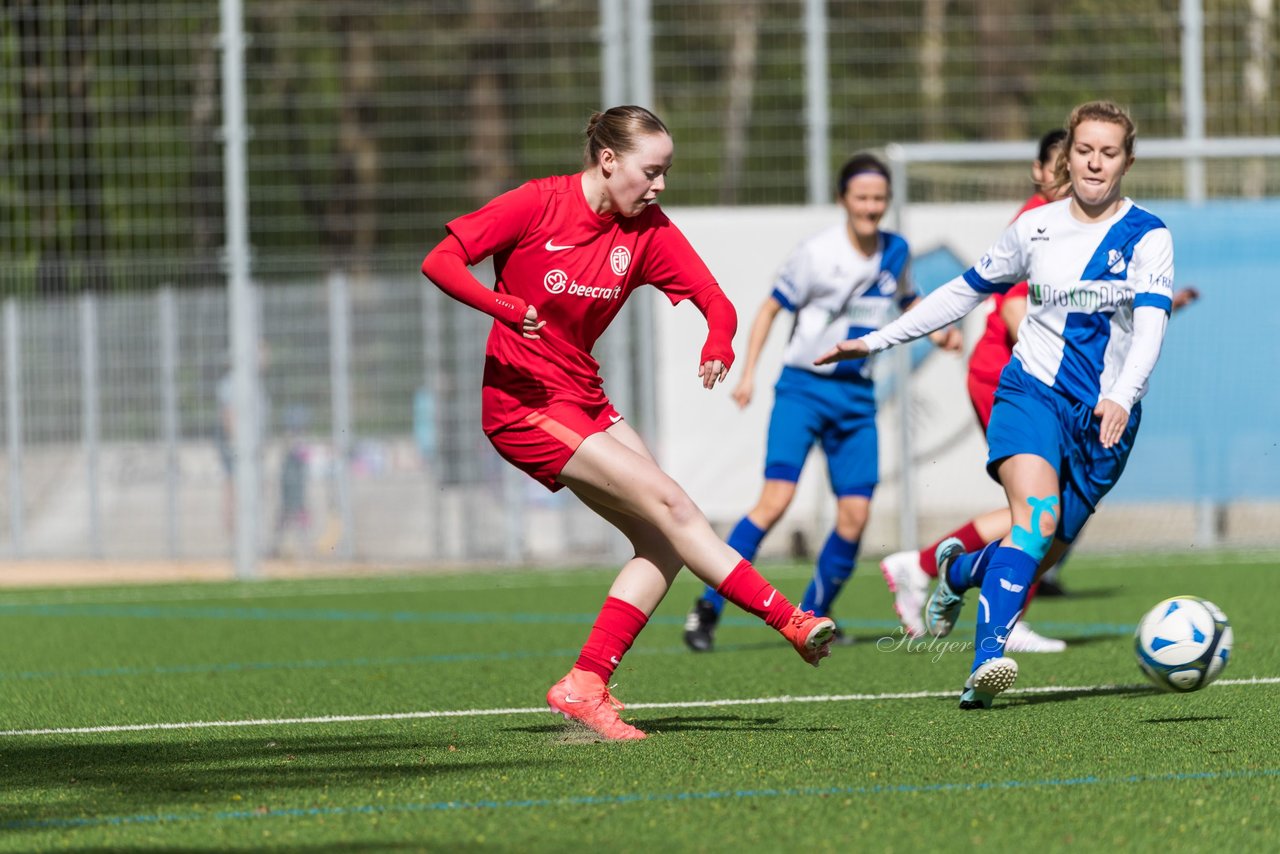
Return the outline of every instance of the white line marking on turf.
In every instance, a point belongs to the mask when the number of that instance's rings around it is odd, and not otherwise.
[[[548,713],[547,706],[515,708],[447,710],[290,718],[179,722],[10,730],[0,731],[0,738],[44,735],[91,734],[219,728],[235,728],[282,725],[322,724]],[[760,697],[754,698],[641,703],[627,703],[627,709],[674,709],[707,708],[758,705],[874,701],[955,697],[956,691],[922,691],[890,693]],[[1014,689],[1004,692],[1006,696],[1045,694],[1072,692],[1078,693],[1111,691],[1151,687],[1143,684],[1122,685],[1064,686],[1042,686]],[[1220,679],[1212,686],[1280,685],[1280,677],[1252,677],[1237,679]]]

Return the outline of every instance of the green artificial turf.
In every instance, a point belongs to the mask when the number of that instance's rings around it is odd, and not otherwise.
[[[630,705],[623,717],[651,734],[643,743],[601,743],[544,710],[544,691],[572,665],[613,573],[534,571],[186,586],[0,592],[5,651],[0,678],[0,849],[398,849],[652,850],[905,851],[960,849],[1054,851],[1081,846],[1125,850],[1268,850],[1274,804],[1280,801],[1280,653],[1269,618],[1277,555],[1076,557],[1064,574],[1068,597],[1037,600],[1027,618],[1038,631],[1070,642],[1065,654],[1019,655],[1019,684],[989,712],[960,712],[955,699],[969,669],[972,609],[947,643],[906,645],[895,631],[889,595],[873,563],[865,563],[837,602],[838,616],[854,642],[811,670],[773,633],[745,614],[727,612],[714,654],[692,655],[680,644],[681,622],[700,585],[682,577],[615,676],[615,695]],[[1132,627],[1152,604],[1178,592],[1204,596],[1224,608],[1235,630],[1235,650],[1220,683],[1191,695],[1163,695],[1146,686],[1132,655]],[[797,600],[809,570],[800,566],[764,566],[764,573]],[[102,731],[20,734],[17,730],[106,728]]]

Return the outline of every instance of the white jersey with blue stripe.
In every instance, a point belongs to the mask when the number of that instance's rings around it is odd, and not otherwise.
[[[963,277],[970,287],[982,293],[1003,292],[1022,279],[1029,282],[1028,308],[1013,353],[1025,370],[1040,381],[1079,402],[1092,406],[1115,385],[1129,351],[1133,329],[1133,309],[1150,305],[1171,312],[1174,274],[1172,240],[1168,228],[1154,215],[1126,198],[1115,216],[1098,223],[1083,223],[1071,215],[1069,199],[1027,211],[1011,224],[998,241]],[[1146,393],[1145,384],[1136,400]]]
[[[842,223],[807,238],[792,252],[777,276],[771,296],[796,316],[783,359],[784,365],[824,375],[871,377],[871,358],[848,361],[817,367],[812,362],[838,342],[881,328],[918,296],[911,281],[908,243],[898,234],[881,231],[877,252],[865,257],[853,246],[846,224]]]

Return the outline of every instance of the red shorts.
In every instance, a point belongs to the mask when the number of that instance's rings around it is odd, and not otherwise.
[[[623,419],[606,399],[603,404],[584,405],[570,402],[552,401],[539,408],[525,407],[514,413],[509,403],[506,414],[511,420],[504,426],[485,434],[503,458],[532,477],[553,492],[563,488],[557,477],[587,436],[606,430]]]
[[[997,385],[977,378],[970,372],[967,381],[969,395],[976,414],[985,434],[991,417]]]

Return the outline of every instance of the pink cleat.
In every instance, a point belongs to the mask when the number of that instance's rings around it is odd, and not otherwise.
[[[880,562],[880,569],[890,591],[894,596],[894,607],[899,616],[903,630],[911,637],[923,637],[927,632],[922,613],[929,591],[930,577],[919,567],[919,550],[909,550],[888,555]]]
[[[830,645],[835,636],[835,622],[827,617],[816,617],[812,611],[802,611],[796,607],[787,625],[779,630],[790,642],[803,659],[814,667],[818,667],[821,659],[830,655]]]
[[[552,711],[560,713],[568,720],[577,722],[589,728],[606,740],[635,740],[647,738],[645,733],[621,720],[617,712],[624,708],[623,704],[612,697],[608,687],[600,675],[573,667],[568,674],[552,686],[547,693],[547,702]]]

